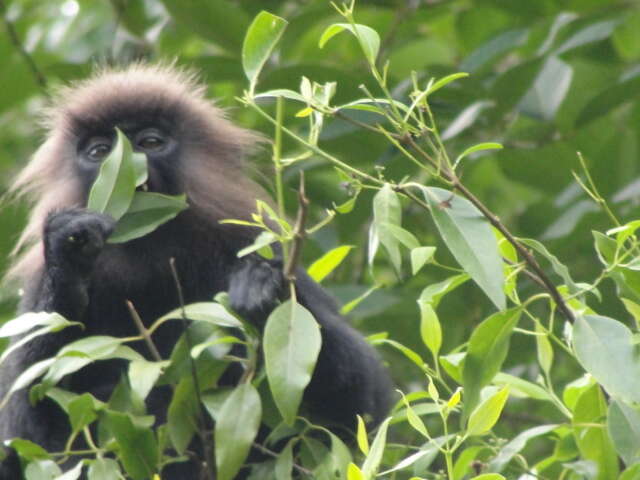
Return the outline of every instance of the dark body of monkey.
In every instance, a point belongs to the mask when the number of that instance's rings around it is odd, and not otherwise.
[[[144,321],[150,322],[180,304],[168,259],[174,258],[187,303],[210,300],[216,292],[228,291],[233,308],[261,327],[284,288],[279,266],[257,257],[237,259],[236,251],[250,243],[257,232],[242,227],[219,224],[223,218],[247,218],[255,208],[256,189],[242,168],[242,153],[256,141],[252,133],[233,125],[204,98],[204,90],[190,74],[165,66],[135,65],[125,69],[104,71],[84,82],[60,91],[55,105],[48,114],[48,138],[15,182],[15,191],[32,197],[34,204],[31,218],[20,241],[25,253],[17,258],[10,274],[22,280],[25,291],[19,311],[55,311],[85,326],[37,338],[10,355],[0,372],[0,390],[3,395],[18,375],[32,363],[55,354],[64,344],[81,336],[98,335],[128,336],[137,334],[124,300],[132,301]],[[375,351],[338,314],[333,300],[300,270],[296,283],[298,300],[311,311],[321,327],[322,346],[315,372],[303,398],[307,409],[330,424],[353,427],[356,414],[368,415],[377,423],[389,412],[391,382]],[[125,132],[135,149],[148,155],[149,190],[169,194],[186,193],[190,208],[151,234],[124,244],[105,243],[114,223],[109,217],[82,209],[102,161],[112,148],[115,126]],[[69,433],[67,416],[48,398],[32,406],[23,388],[0,413],[0,441],[19,436],[33,441],[52,451],[62,451]],[[76,392],[89,392],[105,401],[122,375],[122,368],[107,362],[98,362],[70,376],[64,387]],[[181,322],[170,322],[153,336],[159,351],[166,359],[183,329]],[[196,478],[195,465],[177,464],[163,473],[163,480]],[[19,478],[15,455],[0,465],[0,479]],[[150,413],[165,419],[166,399],[148,404]]]

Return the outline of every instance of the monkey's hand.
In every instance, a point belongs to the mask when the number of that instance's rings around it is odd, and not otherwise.
[[[106,215],[76,208],[50,213],[45,222],[44,234],[45,268],[43,280],[36,302],[31,310],[40,311],[56,312],[71,320],[82,321],[89,301],[88,289],[90,276],[96,261],[115,225],[115,221]]]
[[[286,297],[285,281],[282,271],[282,262],[278,260],[267,260],[257,255],[252,255],[242,260],[230,276],[228,292],[231,306],[234,310],[246,319],[259,326],[263,326],[267,318],[279,302]]]
[[[110,216],[77,208],[54,212],[49,214],[45,222],[44,233],[44,240],[46,267],[49,273],[52,269],[60,270],[67,275],[76,275],[81,278],[86,279],[92,271],[96,258],[103,248],[107,238],[113,231],[115,222]]]

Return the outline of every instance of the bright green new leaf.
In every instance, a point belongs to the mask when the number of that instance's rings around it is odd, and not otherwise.
[[[465,282],[470,278],[468,274],[458,274],[450,277],[440,282],[428,286],[422,291],[418,301],[420,303],[431,303],[435,309],[444,295],[449,293]]]
[[[497,241],[488,222],[477,208],[467,200],[446,190],[432,187],[422,187],[423,194],[430,207],[431,213],[442,237],[456,259],[465,270],[487,295],[499,310],[503,310],[507,304],[503,289],[504,279],[502,263],[498,250]]]
[[[264,332],[263,343],[266,371],[271,391],[277,407],[286,423],[290,425],[294,422],[303,393],[311,378],[321,346],[321,337],[319,328],[317,323],[309,311],[300,304],[288,300],[280,305],[272,312],[267,321]]]
[[[452,82],[458,79],[468,77],[470,74],[463,72],[459,72],[457,73],[451,74],[436,81],[430,86],[427,92],[427,95],[430,95]]]
[[[366,455],[369,453],[369,445],[367,433],[366,428],[364,421],[360,415],[357,415],[357,430],[356,437],[358,446],[361,452]]]
[[[487,474],[482,474],[478,476],[472,477],[472,480],[505,480],[507,479],[503,476],[499,474],[495,473],[485,473]]]
[[[288,23],[287,21],[282,18],[265,11],[262,11],[256,16],[246,32],[242,49],[242,63],[244,71],[250,83],[251,92],[253,92],[259,75],[262,69],[282,35]]]
[[[587,315],[577,317],[573,330],[573,343],[577,358],[581,364],[605,389],[610,394],[634,402],[640,402],[640,352],[631,332],[623,323],[610,318],[598,315]]]
[[[425,303],[418,300],[418,304],[420,308],[421,316],[420,331],[423,342],[435,357],[438,355],[442,342],[442,333],[440,323],[437,315],[431,303]]]
[[[471,154],[479,151],[492,150],[502,149],[503,147],[501,144],[493,142],[487,142],[485,143],[480,143],[466,149],[456,158],[455,163],[456,164],[462,160],[462,159]]]
[[[412,274],[416,275],[419,270],[429,261],[433,258],[436,250],[436,247],[425,246],[427,247],[419,247],[412,249],[410,254],[411,260]]]
[[[351,462],[350,462],[347,468],[347,480],[367,480],[367,478],[363,473],[358,466]]]
[[[404,406],[405,404],[406,413],[406,417],[408,422],[411,426],[413,428],[427,438],[430,438],[426,427],[424,423],[416,413],[410,404],[406,397],[402,392],[398,390],[401,395]]]
[[[362,469],[365,478],[372,478],[378,470],[386,444],[386,439],[388,426],[391,419],[387,418],[378,428],[378,431],[371,446],[370,450],[363,464]]]
[[[486,433],[494,426],[498,419],[509,395],[509,388],[505,386],[492,396],[483,401],[470,415],[467,428],[467,433],[469,436],[482,435]]]
[[[380,38],[377,32],[373,29],[365,25],[344,23],[335,23],[326,28],[322,34],[319,41],[319,47],[322,48],[331,38],[345,30],[350,31],[359,41],[366,57],[371,65],[375,64],[380,46]]]
[[[522,310],[518,307],[503,312],[499,312],[491,316],[478,325],[471,336],[462,371],[465,396],[463,419],[466,419],[476,406],[479,400],[480,392],[483,387],[489,384],[494,377],[499,371],[507,355],[511,335],[520,317]]]
[[[251,446],[257,434],[262,414],[262,410],[260,397],[255,388],[249,383],[243,383],[236,387],[223,404],[214,430],[215,446],[215,455],[217,470],[217,479],[222,480],[229,480],[233,479],[243,464],[249,452]]]
[[[119,220],[127,211],[133,199],[136,187],[137,174],[132,159],[132,148],[128,139],[120,130],[116,128],[116,143],[107,157],[101,164],[98,176],[94,182],[89,194],[87,206],[90,210],[111,215],[114,219]]]
[[[335,248],[326,253],[309,267],[308,273],[316,282],[320,282],[336,268],[337,268],[348,254],[354,247],[349,245],[344,245]]]

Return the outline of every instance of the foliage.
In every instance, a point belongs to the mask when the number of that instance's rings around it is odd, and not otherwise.
[[[68,413],[72,434],[67,452],[48,452],[20,438],[11,442],[26,463],[28,478],[78,478],[82,468],[93,478],[152,478],[164,463],[181,459],[194,435],[202,435],[202,417],[215,419],[215,464],[220,478],[233,478],[253,445],[272,459],[252,467],[254,478],[478,478],[633,479],[640,473],[640,362],[637,341],[640,318],[638,174],[640,14],[633,2],[613,0],[512,2],[495,0],[433,2],[380,0],[331,5],[325,2],[217,0],[96,2],[15,0],[0,3],[6,32],[0,43],[3,62],[0,97],[0,170],[5,178],[36,145],[34,119],[51,85],[87,75],[93,59],[169,58],[201,69],[212,90],[243,124],[274,138],[272,160],[255,159],[260,169],[272,177],[277,209],[258,203],[253,222],[265,230],[251,250],[267,254],[269,244],[279,240],[288,259],[294,257],[304,235],[303,264],[344,303],[343,309],[384,354],[399,388],[396,405],[389,419],[371,433],[361,418],[349,449],[339,437],[305,419],[297,410],[320,346],[316,323],[294,298],[273,311],[263,334],[227,310],[224,296],[165,315],[134,338],[91,337],[74,343],[22,373],[17,386],[40,382],[30,390],[33,401],[49,396]],[[114,358],[129,362],[128,373],[108,403],[55,386],[65,376],[93,362]],[[117,209],[125,235],[151,220],[123,227],[126,218],[140,212],[132,191],[144,180],[124,161],[124,184],[112,177],[98,209]],[[28,314],[12,321],[12,291],[3,290],[1,338],[29,331],[29,338],[74,325],[56,315]],[[145,359],[126,344],[152,337],[161,323],[191,319],[170,359]],[[152,432],[143,402],[154,384],[174,387],[167,424]],[[68,456],[75,437],[84,437],[93,454],[64,476],[55,462]],[[238,387],[218,390],[215,383],[231,360],[242,362],[245,373]],[[7,204],[0,214],[2,232],[17,232],[24,220],[23,207]],[[158,224],[178,212],[178,199],[173,204],[138,204]],[[307,224],[290,223],[284,213],[307,208]],[[272,428],[263,445],[254,443],[260,421]],[[227,355],[234,342],[248,347],[242,360]],[[14,234],[0,238],[1,259],[9,252]],[[298,196],[300,172],[304,172],[304,189]],[[192,358],[198,375],[188,374]],[[89,426],[100,423],[99,437]]]

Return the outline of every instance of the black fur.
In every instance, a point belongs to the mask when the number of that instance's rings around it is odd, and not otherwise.
[[[243,228],[223,226],[211,221],[199,206],[194,206],[146,237],[119,245],[105,243],[114,226],[112,218],[78,208],[63,208],[48,215],[43,227],[44,261],[38,272],[27,279],[20,311],[56,311],[71,320],[83,322],[85,329],[73,328],[37,338],[11,355],[0,372],[0,389],[4,394],[18,374],[35,362],[53,355],[65,344],[82,336],[97,335],[129,336],[137,334],[124,300],[132,301],[144,322],[150,322],[180,305],[168,259],[174,258],[187,303],[211,300],[217,292],[228,291],[233,308],[260,328],[278,301],[287,295],[280,263],[254,256],[238,259],[235,253],[250,242],[255,233]],[[369,415],[376,424],[387,414],[390,403],[390,380],[375,351],[340,316],[332,299],[303,272],[299,270],[296,286],[298,300],[311,311],[320,325],[323,343],[316,369],[304,398],[308,410],[326,423],[352,429],[356,414]],[[189,158],[181,153],[184,147],[203,149],[185,131],[189,122],[174,123],[185,116],[178,113],[150,124],[148,120],[164,110],[156,104],[164,99],[155,94],[145,111],[144,102],[137,106],[138,111],[124,115],[117,105],[107,105],[93,116],[73,118],[71,135],[64,137],[78,153],[72,168],[82,187],[81,197],[85,197],[99,165],[87,161],[84,145],[91,136],[120,125],[132,139],[141,128],[158,127],[170,140],[170,148],[160,153],[148,153],[150,189],[168,193],[182,190],[185,180],[182,173]],[[53,402],[46,399],[32,406],[26,389],[16,393],[0,414],[0,440],[19,437],[31,440],[51,451],[61,451],[69,434],[68,419]],[[65,387],[75,392],[89,392],[105,401],[122,375],[122,364],[100,361],[72,375],[66,380]],[[170,322],[153,336],[161,354],[167,359],[183,326],[180,322]],[[173,465],[163,473],[163,480],[194,479],[195,465]],[[0,480],[20,479],[15,457],[10,456],[0,467]],[[166,401],[149,407],[152,414],[165,419]],[[205,119],[197,118],[191,121],[204,129]],[[219,177],[220,185],[234,180]],[[221,198],[222,202],[234,202],[233,198]],[[139,350],[146,355],[144,344]],[[211,137],[218,132],[205,132]]]

